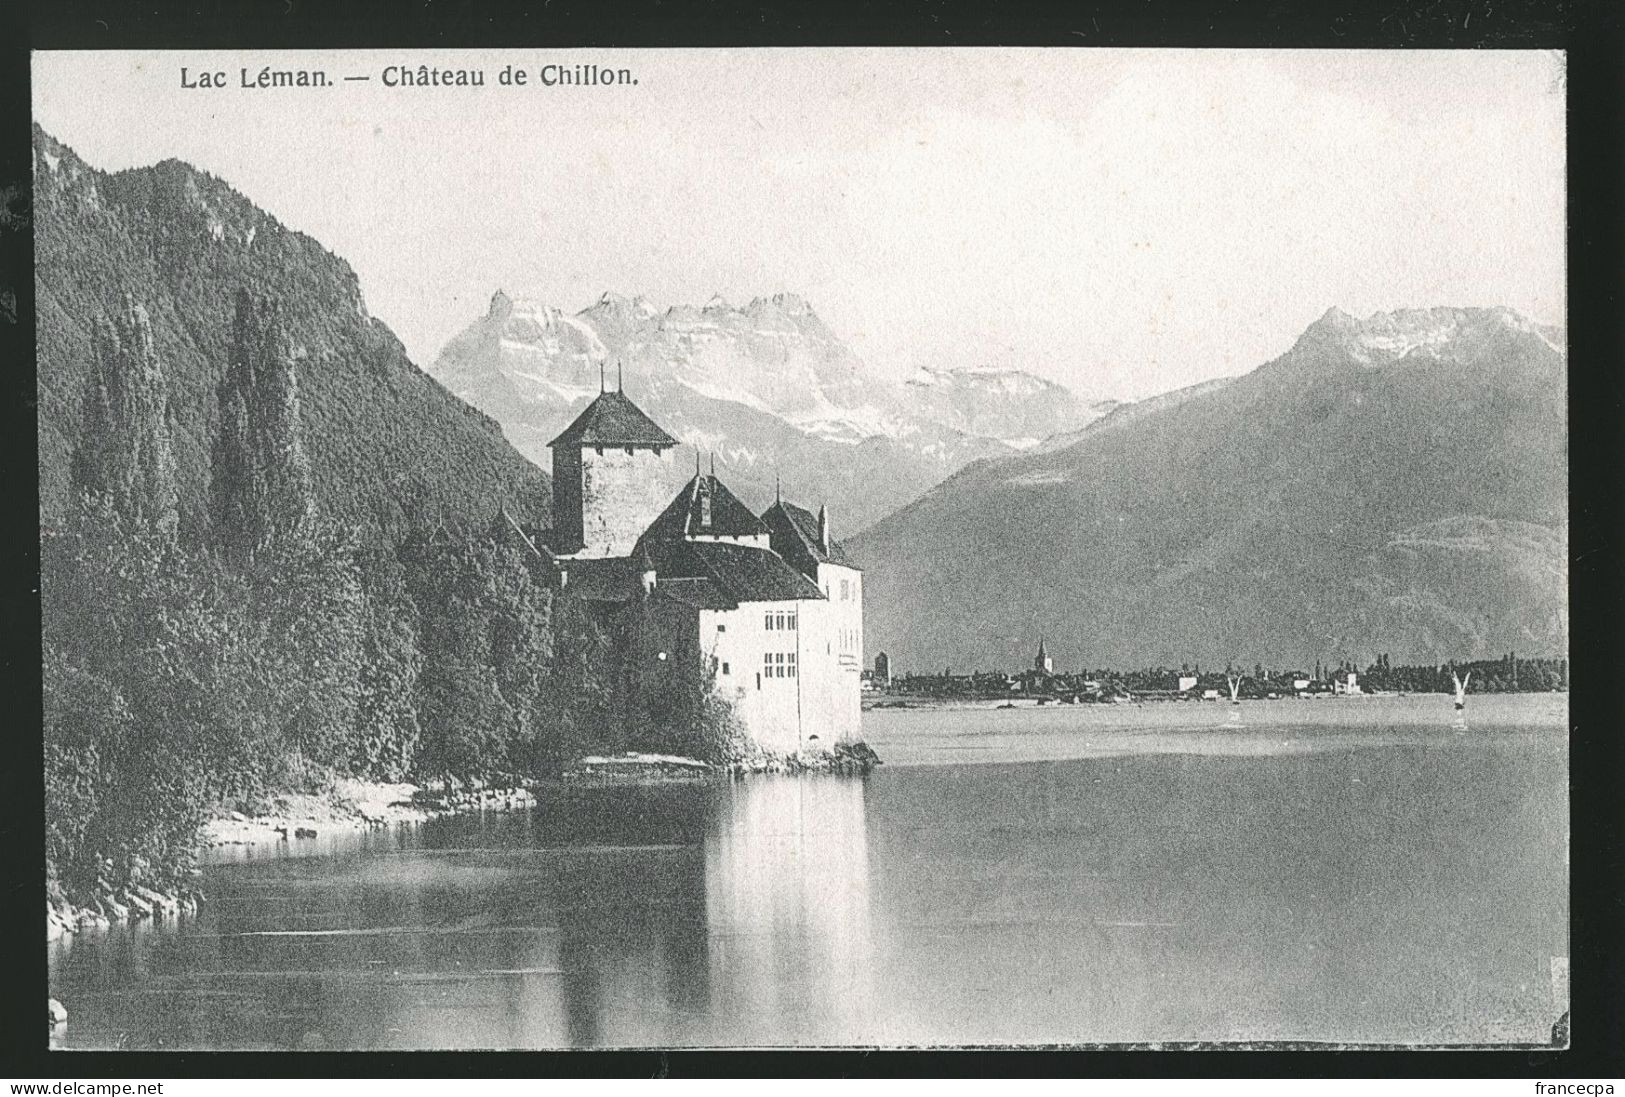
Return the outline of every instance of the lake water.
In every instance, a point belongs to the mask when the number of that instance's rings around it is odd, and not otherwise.
[[[205,870],[203,911],[180,928],[139,925],[52,946],[51,989],[71,1010],[63,1046],[96,1048],[347,1049],[1071,1043],[1211,1040],[1436,1043],[1544,1042],[1565,1005],[1568,926],[1566,698],[1475,696],[1461,730],[1447,696],[1151,706],[873,710],[864,714],[864,734],[887,763],[865,778],[771,776],[704,784],[556,790],[531,812],[445,819],[417,827],[297,842],[279,849],[226,848]]]

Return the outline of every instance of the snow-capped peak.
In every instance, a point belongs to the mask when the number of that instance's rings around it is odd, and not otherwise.
[[[1028,397],[1057,386],[1023,370],[990,366],[948,368],[947,370],[919,367],[907,383],[922,388],[953,387],[989,393],[996,392],[1011,396]]]
[[[1538,337],[1557,350],[1555,343],[1535,324],[1514,309],[1504,307],[1484,308],[1462,308],[1442,307],[1375,312],[1362,320],[1334,307],[1308,328],[1298,342],[1298,346],[1331,345],[1358,362],[1369,365],[1395,362],[1413,355],[1437,358],[1466,335],[1488,335],[1499,329]]]

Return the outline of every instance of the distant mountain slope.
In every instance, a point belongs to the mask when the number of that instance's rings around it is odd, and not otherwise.
[[[801,298],[788,294],[755,299],[740,308],[716,298],[702,308],[685,305],[660,310],[643,299],[607,293],[591,307],[574,314],[497,292],[487,313],[448,342],[431,371],[454,392],[499,420],[521,451],[544,466],[550,460],[545,446],[597,393],[604,365],[610,386],[622,372],[628,394],[684,443],[718,455],[720,473],[758,510],[772,501],[776,475],[789,495],[828,502],[842,530],[855,531],[902,505],[971,461],[1022,449],[1053,430],[1079,427],[1112,406],[1087,406],[1065,388],[1018,371],[922,371],[912,383],[899,385],[873,375]],[[688,473],[680,460],[672,490]]]
[[[866,649],[891,653],[894,667],[966,669],[1024,665],[1041,632],[1062,668],[1259,660],[1284,665],[1388,653],[1397,661],[1561,651],[1567,646],[1565,362],[1561,337],[1505,309],[1432,309],[1378,315],[1361,322],[1334,310],[1308,329],[1287,354],[1239,378],[1126,408],[1081,431],[1069,444],[972,466],[850,543],[866,573]]]
[[[496,423],[460,401],[412,364],[392,332],[368,314],[351,268],[311,239],[287,229],[219,180],[176,160],[110,175],[90,168],[73,151],[36,127],[34,133],[41,511],[46,524],[60,519],[68,493],[68,467],[78,434],[92,324],[130,294],[147,309],[171,389],[178,477],[187,520],[197,521],[206,500],[218,381],[225,363],[234,291],[243,285],[279,303],[290,333],[306,354],[299,370],[307,442],[320,503],[333,517],[365,528],[401,532],[407,520],[402,503],[424,516],[491,513],[500,500],[522,514],[545,517],[549,497],[547,476],[507,445]]]
[[[985,369],[920,370],[906,383],[905,392],[923,417],[968,434],[999,439],[1018,449],[1028,449],[1058,433],[1076,430],[1121,406],[1115,401],[1084,402],[1063,386],[1019,370]]]

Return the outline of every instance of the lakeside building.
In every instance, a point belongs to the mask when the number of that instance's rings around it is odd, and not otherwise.
[[[675,440],[619,390],[602,392],[552,443],[554,528],[543,536],[560,586],[586,601],[615,637],[623,686],[630,701],[648,704],[709,678],[734,705],[747,733],[763,748],[783,752],[859,738],[863,633],[862,573],[833,535],[827,506],[814,513],[780,499],[758,516],[712,472],[695,474],[674,496],[667,496]]]

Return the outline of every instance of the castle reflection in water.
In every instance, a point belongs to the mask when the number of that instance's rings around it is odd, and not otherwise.
[[[559,898],[561,977],[554,988],[538,980],[526,985],[535,992],[556,991],[564,1044],[575,1046],[674,1046],[716,1044],[863,1043],[871,1001],[869,879],[862,781],[834,776],[753,780],[725,785],[692,806],[703,812],[703,838],[699,845],[668,851],[658,869],[637,871],[635,879],[609,879],[610,863],[586,864],[591,877],[565,883]],[[539,1016],[532,1014],[515,1035],[524,1043],[536,1042]],[[627,884],[646,892],[630,895]]]

